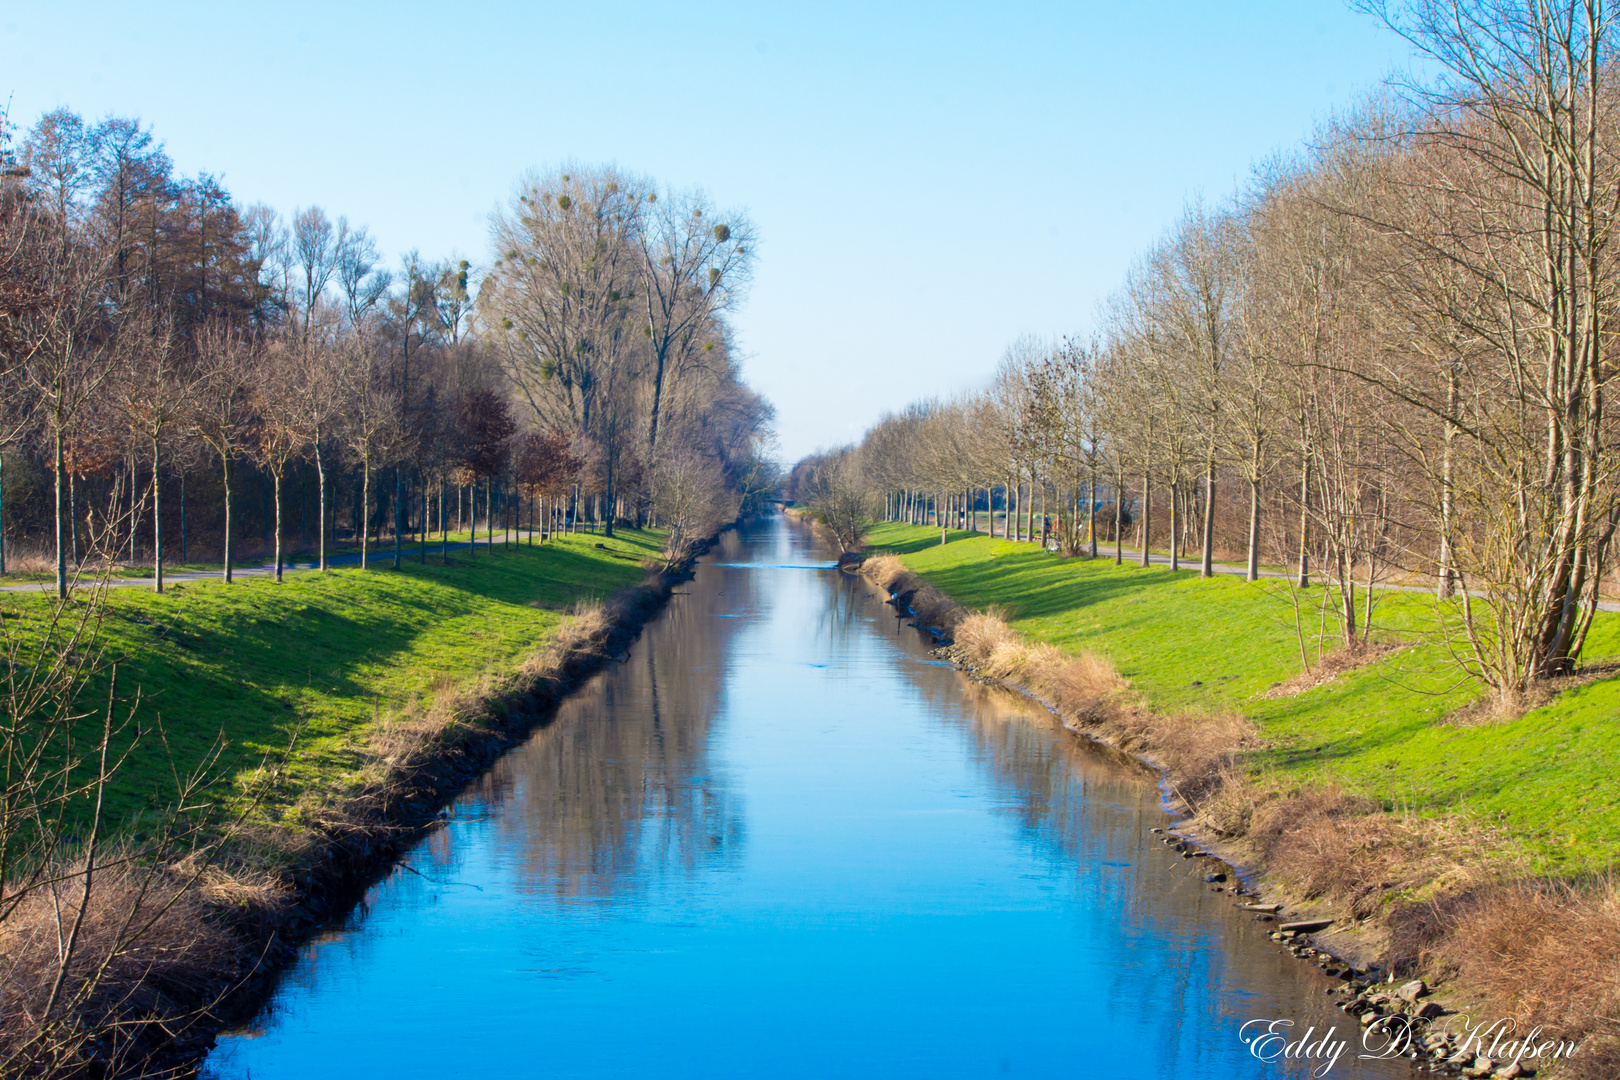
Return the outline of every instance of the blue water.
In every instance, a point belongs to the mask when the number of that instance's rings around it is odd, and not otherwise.
[[[779,520],[727,538],[620,663],[595,678],[545,727],[453,806],[450,823],[413,851],[344,924],[308,946],[253,1027],[222,1039],[205,1072],[210,1077],[917,1077],[1304,1077],[1317,1062],[1263,1063],[1246,1050],[1237,1030],[1249,1018],[1281,1018],[1343,1035],[1355,1022],[1325,1005],[1327,980],[1279,952],[1257,924],[1202,882],[1203,860],[1178,859],[1149,830],[1167,824],[1152,777],[1081,744],[1021,698],[975,686],[928,654],[929,642],[792,525]],[[1328,1076],[1408,1076],[1402,1066],[1355,1061],[1353,1046]]]

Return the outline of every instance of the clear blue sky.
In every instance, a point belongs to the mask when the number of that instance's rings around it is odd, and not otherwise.
[[[526,168],[565,161],[612,162],[748,209],[762,233],[757,284],[736,319],[751,381],[775,402],[784,458],[854,438],[883,411],[918,396],[979,386],[1012,337],[1086,331],[1099,301],[1195,191],[1224,197],[1270,152],[1298,145],[1316,121],[1408,62],[1405,45],[1339,0],[1245,3],[396,3],[8,4],[0,13],[0,87],[21,126],[58,104],[94,117],[113,111],[147,120],[183,172],[216,171],[239,200],[290,209],[314,203],[368,225],[387,251],[485,258],[487,214]]]

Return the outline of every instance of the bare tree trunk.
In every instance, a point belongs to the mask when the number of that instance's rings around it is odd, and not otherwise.
[[[129,501],[130,509],[129,534],[129,562],[134,563],[136,559],[136,537],[138,528],[137,477],[137,469],[134,450],[132,450],[129,459]]]
[[[1346,646],[1353,646],[1357,638],[1357,616],[1355,600],[1354,568],[1350,553],[1340,550],[1338,561],[1339,591],[1342,599],[1343,637]]]
[[[1094,464],[1090,470],[1087,499],[1087,526],[1089,541],[1089,557],[1094,560],[1098,554],[1098,548],[1095,530],[1097,502],[1096,494],[1097,484],[1097,476]]]
[[[1123,469],[1116,471],[1114,499],[1116,509],[1114,525],[1115,541],[1115,562],[1116,566],[1122,565],[1123,543]]]
[[[1213,576],[1213,525],[1215,506],[1216,482],[1216,462],[1213,452],[1207,458],[1205,480],[1205,500],[1203,521],[1200,577],[1206,579]]]
[[[1257,477],[1249,480],[1250,488],[1250,504],[1248,546],[1246,580],[1252,582],[1258,580],[1258,555],[1260,512],[1260,483]]]
[[[402,478],[402,468],[396,465],[394,469],[395,475],[394,498],[394,543],[393,568],[397,570],[401,564],[401,550],[403,523]]]
[[[155,436],[152,440],[153,454],[153,487],[154,503],[153,508],[154,546],[153,550],[154,566],[154,592],[161,594],[164,586],[163,543],[162,533],[161,498],[159,474],[160,464],[160,441]]]
[[[1443,438],[1439,546],[1437,576],[1437,598],[1443,601],[1452,598],[1455,586],[1451,538],[1453,507],[1453,459],[1456,428],[1448,417],[1444,424]],[[1454,362],[1448,371],[1447,416],[1455,416],[1458,408],[1458,372]]]
[[[76,569],[82,560],[80,539],[78,525],[76,487],[76,477],[70,472],[67,479],[68,489],[68,505],[72,560]]]
[[[370,506],[369,485],[371,474],[368,448],[362,459],[362,478],[360,508],[359,507],[361,550],[361,570],[369,569],[369,532],[370,528],[369,513]]]
[[[318,477],[318,563],[320,571],[324,573],[328,571],[327,541],[327,482],[321,438],[317,435],[315,442],[315,460]]]
[[[1299,543],[1296,584],[1300,589],[1308,588],[1310,583],[1309,570],[1310,483],[1311,456],[1308,450],[1302,455],[1302,464],[1300,484],[1300,505]]]
[[[1140,566],[1144,568],[1150,566],[1151,490],[1151,480],[1148,471],[1144,467],[1143,482],[1142,511],[1140,528],[1141,536]]]
[[[227,583],[233,582],[233,549],[232,520],[233,504],[231,478],[230,455],[222,452],[222,467],[224,506],[224,527],[222,580]]]
[[[283,469],[273,469],[274,501],[274,581],[279,584],[283,582],[284,555],[283,536]]]
[[[59,600],[67,599],[66,558],[66,547],[67,535],[66,518],[69,511],[65,512],[64,499],[66,482],[63,438],[60,423],[57,423],[54,433],[55,501],[56,577],[56,593]]]
[[[1180,531],[1183,526],[1183,511],[1181,505],[1182,496],[1179,483],[1174,481],[1170,486],[1171,499],[1170,508],[1170,569],[1174,571],[1179,570],[1181,540]]]

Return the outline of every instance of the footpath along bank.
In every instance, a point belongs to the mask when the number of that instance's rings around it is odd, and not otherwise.
[[[387,569],[302,573],[287,579],[181,585],[161,597],[127,587],[73,602],[70,611],[93,603],[102,655],[118,663],[114,764],[103,791],[98,845],[90,799],[74,800],[61,827],[69,847],[104,852],[80,920],[83,857],[59,887],[38,889],[0,923],[0,1074],[69,1071],[86,1063],[99,1073],[165,1074],[187,1070],[317,925],[348,905],[401,848],[435,827],[443,803],[542,720],[559,697],[602,663],[621,653],[685,571],[658,573],[662,534],[630,529],[610,540],[587,534],[557,537],[543,545],[501,545]],[[0,597],[9,641],[25,642],[53,610],[48,596],[14,593]],[[80,925],[75,961],[58,981],[60,928]],[[108,699],[110,663],[80,695],[89,706]],[[104,718],[86,707],[84,738],[99,736]],[[176,787],[185,789],[187,810],[175,812]]]
[[[893,593],[897,604],[946,636],[951,657],[979,678],[1018,687],[1043,699],[1076,731],[1133,753],[1163,770],[1170,803],[1186,817],[1166,839],[1196,858],[1204,849],[1242,869],[1243,884],[1221,884],[1225,872],[1212,865],[1211,883],[1278,927],[1279,945],[1346,978],[1342,1003],[1366,1025],[1399,1026],[1408,1017],[1465,1011],[1473,1018],[1511,1018],[1574,1051],[1543,1075],[1609,1078],[1620,1074],[1620,892],[1610,878],[1620,841],[1620,678],[1579,677],[1541,708],[1504,720],[1469,707],[1478,696],[1433,630],[1433,600],[1421,593],[1383,592],[1375,601],[1372,649],[1355,660],[1320,652],[1315,588],[1297,609],[1285,582],[1257,582],[1049,555],[1030,545],[956,532],[941,546],[939,529],[882,523],[872,531],[863,572]],[[1435,1018],[1413,1050],[1443,1072],[1521,1076],[1550,1061],[1500,1038],[1495,1059],[1467,1039],[1444,1042],[1433,1031],[1460,1021]],[[1599,614],[1584,659],[1590,670],[1620,657],[1620,616]]]

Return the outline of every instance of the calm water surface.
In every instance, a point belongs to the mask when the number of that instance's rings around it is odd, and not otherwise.
[[[450,823],[413,851],[344,924],[311,943],[253,1026],[222,1039],[206,1070],[215,1080],[332,1077],[1137,1077],[1152,1078],[1305,1077],[1318,1062],[1265,1064],[1248,1053],[1237,1031],[1250,1018],[1291,1018],[1296,1033],[1354,1030],[1354,1020],[1326,1006],[1328,981],[1280,952],[1226,897],[1206,891],[1196,863],[1171,854],[1148,830],[1168,824],[1152,778],[1087,748],[1017,697],[976,687],[930,656],[925,636],[899,622],[872,587],[833,568],[825,551],[779,519],[723,541],[621,663],[593,679],[547,726],[453,805]],[[1328,1076],[1407,1077],[1404,1066],[1356,1061],[1354,1045]]]

